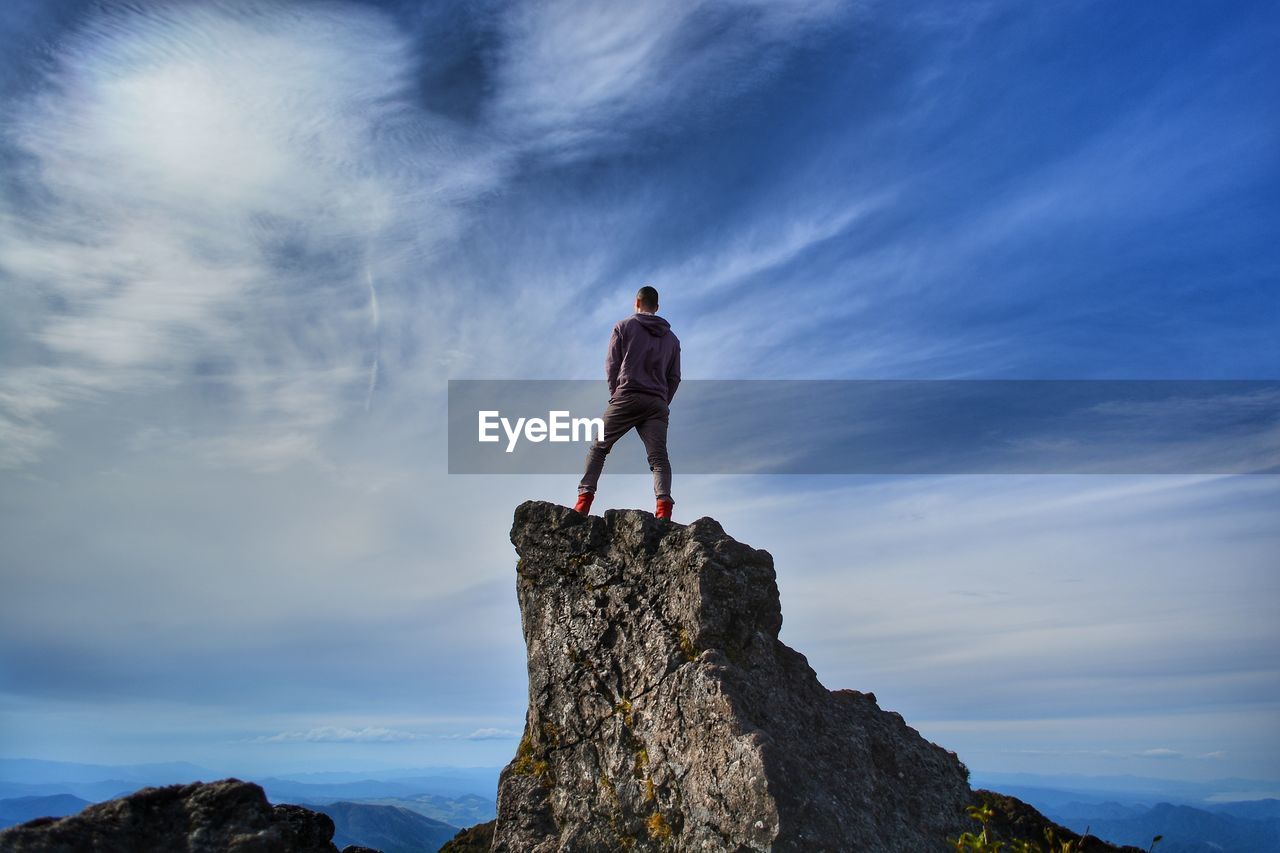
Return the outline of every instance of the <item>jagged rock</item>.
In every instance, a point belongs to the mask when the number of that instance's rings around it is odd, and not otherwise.
[[[1014,797],[987,790],[974,791],[974,803],[988,806],[994,812],[990,822],[991,838],[1008,841],[1023,840],[1037,843],[1051,850],[1060,849],[1050,845],[1046,830],[1059,842],[1071,842],[1073,853],[1105,853],[1112,850],[1121,853],[1145,853],[1140,848],[1129,846],[1113,846],[1091,835],[1082,836],[1047,819],[1031,806]],[[970,830],[976,832],[977,824],[971,824]]]
[[[78,814],[62,818],[41,818],[0,831],[0,851],[7,853],[70,853],[90,850],[171,853],[178,851],[201,853],[339,853],[332,841],[335,826],[329,817],[295,805],[270,805],[261,786],[233,778],[215,782],[145,788],[127,796],[89,806]],[[348,847],[344,853],[355,853],[363,848]]]
[[[782,618],[771,555],[732,540],[710,517],[681,526],[640,511],[612,511],[590,518],[547,502],[526,502],[517,509],[511,538],[519,555],[517,588],[528,655],[530,701],[523,740],[500,778],[494,851],[612,850],[942,851],[947,837],[968,829],[964,808],[971,800],[966,770],[954,754],[925,740],[896,713],[881,710],[870,693],[825,690],[804,657],[777,640]]]
[[[522,742],[500,778],[497,822],[473,828],[458,850],[486,850],[484,833],[493,832],[492,851],[503,853],[627,850],[732,851],[954,851],[947,839],[978,828],[965,808],[984,799],[967,785],[968,772],[955,754],[927,741],[896,713],[880,709],[872,693],[824,689],[804,657],[778,640],[782,619],[772,557],[734,540],[710,517],[681,526],[641,511],[606,511],[603,517],[584,517],[563,506],[530,501],[517,508],[511,538],[518,554],[517,592],[527,646],[530,700]],[[993,794],[993,831],[1028,830],[1027,841],[1043,841],[1043,826],[1052,826],[1062,839],[1075,837],[1015,799]],[[1101,843],[1086,850],[1115,850]]]
[[[438,853],[488,853],[492,848],[493,837],[496,821],[492,820],[459,831],[453,838],[441,847]]]

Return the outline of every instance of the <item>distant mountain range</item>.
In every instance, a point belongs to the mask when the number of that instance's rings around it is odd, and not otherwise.
[[[1073,802],[1102,802],[1109,799],[1124,804],[1144,804],[1149,806],[1159,802],[1191,805],[1199,807],[1216,802],[1238,802],[1280,798],[1280,780],[1221,778],[1202,781],[1173,780],[1129,775],[1096,776],[1017,773],[989,773],[974,770],[972,776],[974,785],[1011,794],[1034,804],[1039,808]]]
[[[333,842],[340,849],[348,845],[357,844],[377,849],[385,853],[420,853],[437,850],[458,832],[459,827],[438,821],[401,807],[345,802],[336,802],[322,805],[308,805],[311,809],[324,813],[333,819],[336,829]]]
[[[154,785],[182,783],[219,775],[225,775],[201,766],[185,762],[152,763],[128,765],[108,765],[26,759],[0,758],[0,780],[7,782],[20,782],[32,784],[51,783],[93,783],[105,780],[118,780]]]
[[[491,820],[495,815],[496,768],[423,768],[414,770],[384,771],[386,778],[371,778],[371,774],[342,772],[304,774],[297,778],[242,776],[262,786],[272,803],[296,803],[329,815],[335,821],[337,845],[360,844],[389,853],[435,851],[464,827]],[[0,828],[47,816],[61,817],[77,813],[88,804],[127,795],[143,787],[211,780],[229,775],[192,764],[103,765],[0,758]]]
[[[1149,808],[1125,806],[1117,803],[1095,804],[1076,804],[1077,810],[1066,807],[1045,812],[1056,821],[1078,832],[1083,832],[1086,827],[1096,836],[1115,844],[1128,844],[1145,848],[1157,834],[1163,837],[1156,849],[1162,853],[1277,853],[1280,849],[1280,799],[1256,802],[1225,804],[1209,808],[1161,803]],[[1251,813],[1261,817],[1245,816]]]
[[[357,781],[326,783],[310,783],[273,777],[252,779],[263,787],[272,799],[294,799],[301,798],[311,801],[356,800],[380,798],[410,798],[425,794],[453,798],[461,796],[481,796],[477,793],[450,786],[448,780],[437,777],[405,778],[391,780],[365,779]],[[492,800],[496,792],[496,788],[487,791],[487,799]]]
[[[470,794],[492,799],[497,789],[500,767],[425,767],[387,770],[350,771],[276,774],[274,776],[294,782],[313,785],[376,781],[409,784],[422,793],[456,796]]]
[[[124,765],[104,765],[19,759],[0,759],[0,799],[27,796],[48,796],[66,792],[95,803],[133,792],[141,787],[185,783],[233,776],[260,784],[277,801],[300,799],[319,802],[341,800],[396,799],[437,798],[463,800],[463,813],[476,808],[476,799],[492,802],[496,793],[498,768],[423,768],[382,771],[263,775],[248,774],[231,769],[216,770],[187,763]]]
[[[1027,774],[973,774],[983,785],[1029,802],[1053,820],[1077,832],[1085,831],[1114,844],[1129,844],[1146,850],[1156,834],[1163,837],[1155,849],[1160,853],[1280,853],[1280,798],[1244,799],[1260,792],[1280,791],[1280,784],[1256,780],[1224,779],[1196,782],[1127,776],[1101,777],[1071,776],[1056,777]],[[1243,797],[1240,801],[1214,802],[1234,796]]]
[[[494,800],[471,795],[452,798],[428,794],[423,794],[408,798],[380,798],[362,799],[355,801],[361,804],[395,806],[409,810],[429,818],[457,827],[468,827],[491,820],[496,817],[496,804]],[[305,805],[313,805],[324,804],[310,801],[298,803]]]
[[[48,796],[32,796],[4,799],[0,799],[0,829],[21,823],[39,817],[61,817],[75,814],[90,803],[86,800],[67,794],[57,794]]]
[[[1055,821],[1078,832],[1088,831],[1109,842],[1147,848],[1155,834],[1164,835],[1156,853],[1280,853],[1280,797],[1257,798],[1259,793],[1280,792],[1280,782],[1232,779],[1192,782],[1125,776],[1101,777],[974,773],[975,784],[1023,799]],[[339,845],[359,843],[388,852],[435,850],[461,828],[483,823],[495,817],[496,768],[444,768],[436,767],[354,772],[313,773],[248,779],[262,785],[271,801],[297,803],[328,814],[337,825]],[[72,815],[88,804],[120,796],[144,787],[218,778],[227,774],[185,762],[128,765],[107,765],[0,758],[0,829],[38,817]]]
[[[194,764],[181,762],[128,765],[107,765],[25,759],[0,759],[0,799],[27,797],[44,797],[67,793],[90,802],[99,802],[133,792],[142,787],[184,783],[227,776]]]

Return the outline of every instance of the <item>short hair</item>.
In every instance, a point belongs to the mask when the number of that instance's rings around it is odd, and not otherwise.
[[[659,295],[657,290],[651,286],[646,285],[641,287],[636,294],[636,298],[644,308],[651,310],[656,310],[659,304]]]

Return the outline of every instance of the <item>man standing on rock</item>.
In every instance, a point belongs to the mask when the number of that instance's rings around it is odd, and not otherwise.
[[[589,513],[606,456],[617,441],[634,426],[645,446],[656,498],[656,516],[670,520],[674,503],[670,493],[671,473],[666,444],[670,403],[680,382],[680,345],[667,320],[658,316],[658,291],[645,285],[636,293],[635,314],[618,322],[612,331],[605,362],[610,398],[603,416],[603,438],[593,443],[588,452],[575,510],[584,515]]]

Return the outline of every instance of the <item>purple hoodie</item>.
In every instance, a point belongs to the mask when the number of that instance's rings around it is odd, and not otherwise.
[[[665,319],[655,314],[639,312],[618,322],[612,331],[605,363],[606,376],[608,380],[611,400],[620,393],[643,393],[658,396],[670,404],[680,381],[680,348],[678,340]]]

